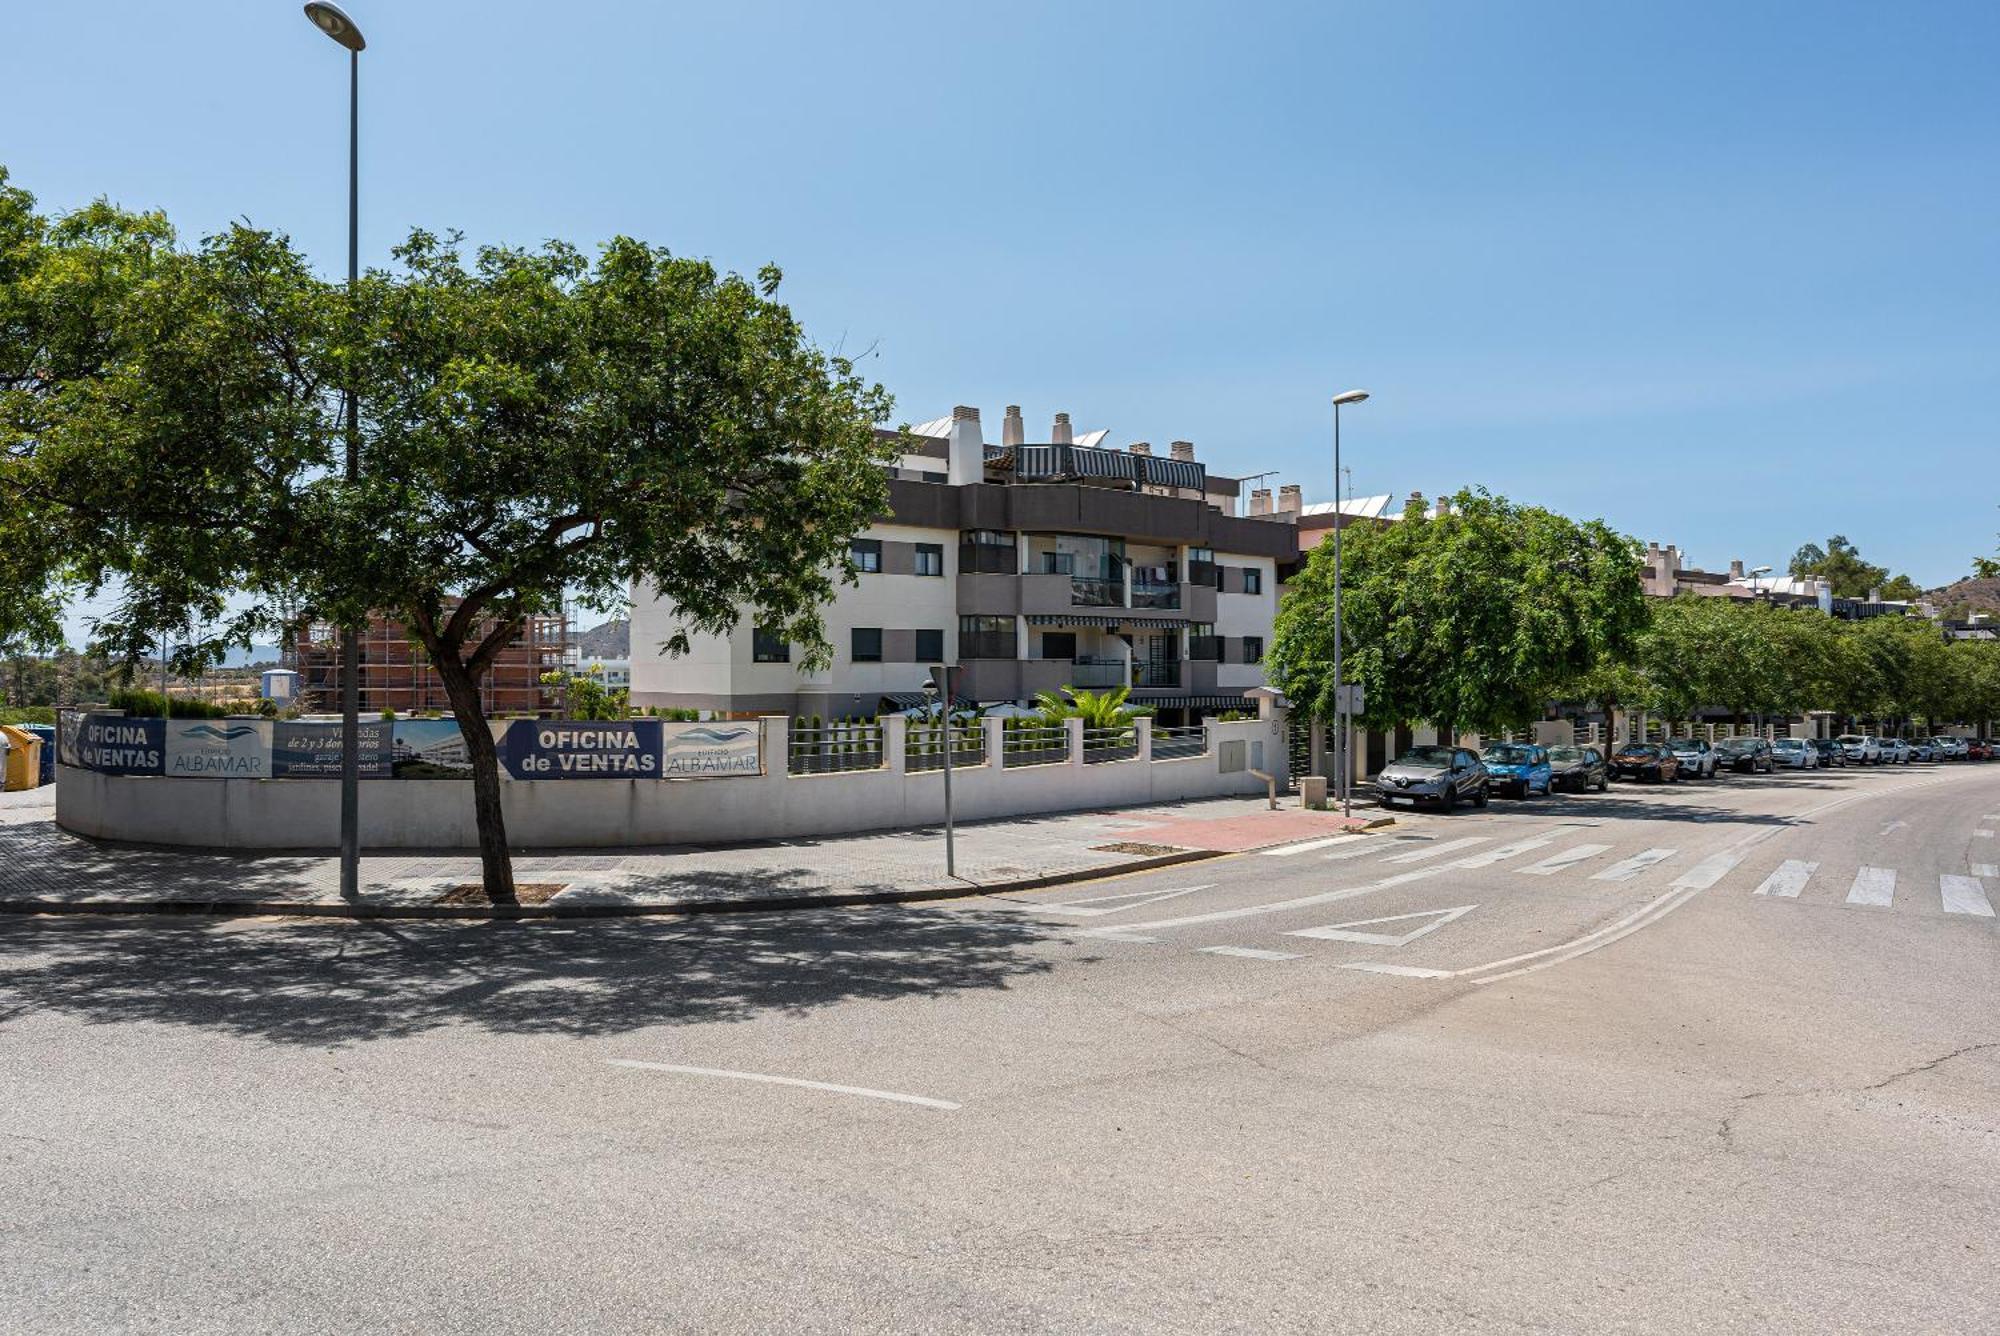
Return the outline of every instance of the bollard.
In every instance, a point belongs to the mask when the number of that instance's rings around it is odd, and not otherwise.
[[[1312,810],[1328,811],[1328,779],[1321,775],[1308,775],[1300,778],[1303,807]]]

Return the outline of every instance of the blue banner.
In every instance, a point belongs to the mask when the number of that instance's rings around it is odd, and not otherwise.
[[[164,773],[166,720],[158,718],[135,718],[117,715],[85,714],[76,729],[76,757],[83,768],[110,774],[139,775],[159,775]]]
[[[661,726],[658,720],[637,719],[612,721],[513,720],[500,741],[499,758],[508,778],[520,780],[547,779],[657,779],[661,773]]]
[[[278,721],[274,727],[270,773],[276,778],[338,778],[341,772],[342,724],[338,721],[318,720]],[[391,723],[379,720],[361,720],[358,725],[360,777],[367,779],[390,777]]]

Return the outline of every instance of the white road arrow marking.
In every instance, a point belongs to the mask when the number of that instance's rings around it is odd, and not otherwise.
[[[1425,935],[1472,911],[1477,905],[1467,905],[1452,908],[1401,914],[1322,927],[1291,931],[1283,934],[1325,940],[1347,941],[1386,946],[1400,946]],[[1405,922],[1418,919],[1433,920],[1404,933],[1385,933],[1353,931],[1370,925]]]
[[[1298,954],[1254,948],[1223,945],[1197,948],[1202,953],[1267,961],[1280,961],[1300,959]]]
[[[1896,820],[1885,825],[1879,833],[1880,836],[1885,836],[1894,832],[1908,827],[1908,822],[1904,820]]]
[[[1212,888],[1214,883],[1166,890],[1146,890],[1122,893],[1051,905],[1030,905],[1041,912],[1084,917],[1116,913],[1151,903],[1179,897]]]
[[[1437,979],[1452,977],[1453,971],[1440,970],[1375,962],[1351,962],[1342,964],[1341,968],[1410,978]]]
[[[768,1074],[661,1063],[627,1059],[606,1059],[607,1064],[624,1068],[731,1079],[752,1082],[787,1086],[917,1105],[946,1110],[955,1110],[961,1107],[958,1103],[918,1095],[836,1084]]]
[[[1125,925],[1120,927],[1086,930],[1085,935],[1119,936],[1123,934],[1197,925],[1281,912],[1331,903],[1437,875],[1444,868],[1427,868],[1404,873],[1357,887],[1201,914]]]
[[[1592,880],[1615,882],[1630,880],[1652,866],[1673,856],[1678,851],[1666,848],[1652,848],[1640,852],[1593,875]]]
[[[1990,918],[1996,916],[1979,881],[1974,877],[1955,875],[1943,875],[1939,881],[1944,912]]]
[[[1972,864],[1970,870],[1973,876],[1985,878],[2000,877],[2000,865],[1986,864]]]
[[[1574,866],[1608,850],[1611,845],[1586,843],[1574,846],[1526,868],[1518,869],[1520,875],[1549,876]]]
[[[1887,907],[1891,905],[1896,882],[1896,872],[1892,869],[1864,866],[1858,869],[1845,901],[1850,904]]]
[[[1818,863],[1795,860],[1787,860],[1771,873],[1752,894],[1763,896],[1797,898],[1818,867]]]

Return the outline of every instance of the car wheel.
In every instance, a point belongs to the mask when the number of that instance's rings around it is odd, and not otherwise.
[[[1610,781],[1608,775],[1598,781],[1597,788],[1600,793],[1608,793]]]
[[[1477,793],[1473,800],[1475,808],[1480,809],[1485,809],[1488,805],[1490,796],[1487,788],[1481,788]]]
[[[1447,786],[1440,799],[1440,811],[1444,814],[1449,814],[1454,810],[1457,804],[1457,791],[1455,787]]]

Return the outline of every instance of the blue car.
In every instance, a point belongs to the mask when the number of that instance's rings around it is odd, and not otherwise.
[[[1539,745],[1522,743],[1498,743],[1486,749],[1480,758],[1489,775],[1493,791],[1523,798],[1536,793],[1546,795],[1550,793],[1553,780],[1550,758],[1547,750]]]

